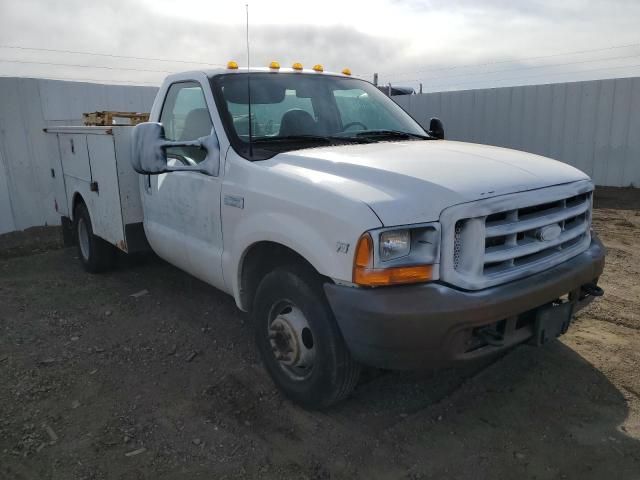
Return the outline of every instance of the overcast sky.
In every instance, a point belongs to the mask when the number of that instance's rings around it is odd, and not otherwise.
[[[298,60],[308,67],[321,62],[327,70],[339,71],[347,66],[356,74],[371,79],[373,72],[379,72],[381,83],[416,85],[423,82],[425,90],[446,90],[640,75],[640,0],[527,0],[381,0],[355,1],[249,0],[252,65],[266,65],[273,59],[287,66]],[[85,0],[0,0],[0,75],[85,79],[98,81],[158,84],[167,72],[203,68],[202,64],[223,65],[232,58],[246,65],[244,20],[246,0],[112,0],[96,2]],[[104,55],[73,54],[41,49],[90,52]],[[106,55],[141,57],[137,59],[112,57]]]

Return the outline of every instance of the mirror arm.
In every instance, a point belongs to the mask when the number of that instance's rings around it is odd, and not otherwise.
[[[166,140],[162,141],[161,148],[165,149],[171,147],[196,147],[203,148],[207,151],[207,155],[210,155],[212,150],[219,148],[217,137],[204,137],[191,141],[170,141]],[[212,172],[206,162],[198,166],[199,167],[178,165],[174,166],[167,166],[167,172],[192,171],[198,171],[209,175],[218,176],[219,160]]]
[[[185,141],[174,141],[166,140],[164,128],[160,122],[143,122],[134,127],[133,132],[131,162],[134,171],[144,175],[153,175],[173,171],[198,171],[214,176],[218,176],[220,164],[220,149],[217,137],[212,129],[210,135],[193,140]],[[193,147],[204,148],[207,152],[207,160],[196,166],[168,166],[166,149],[171,147]]]
[[[190,171],[202,171],[202,170],[194,166],[178,165],[174,166],[167,166],[166,171],[169,172]]]
[[[191,141],[176,141],[162,140],[160,147],[164,149],[172,147],[197,147],[202,148],[203,144],[202,139],[199,139]],[[198,170],[192,166],[180,165],[174,166],[167,166],[167,172],[190,171]]]
[[[161,144],[161,148],[178,147],[187,147],[191,146],[198,147],[203,147],[202,139],[198,139],[191,141],[172,141],[164,140]]]

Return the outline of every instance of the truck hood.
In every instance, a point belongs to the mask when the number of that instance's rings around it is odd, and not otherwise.
[[[263,163],[285,174],[292,175],[368,204],[386,226],[408,224],[438,220],[442,210],[453,205],[496,196],[588,179],[584,173],[566,164],[530,153],[483,145],[449,141],[400,141],[379,143],[313,148],[279,154]]]

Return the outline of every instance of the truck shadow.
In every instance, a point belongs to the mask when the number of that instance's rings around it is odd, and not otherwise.
[[[438,459],[429,455],[429,451],[446,451],[449,458],[472,458],[482,452],[484,464],[482,470],[498,470],[514,463],[530,476],[541,478],[605,478],[613,474],[614,478],[637,478],[640,471],[640,442],[628,432],[638,432],[638,420],[630,416],[629,402],[638,402],[637,392],[617,387],[599,370],[578,353],[561,342],[557,341],[543,348],[520,346],[493,363],[470,365],[466,368],[433,372],[392,373],[377,378],[358,389],[353,398],[334,409],[334,414],[344,418],[352,418],[365,412],[375,412],[374,422],[364,422],[378,427],[386,435],[400,435],[410,446],[406,449],[418,458],[429,458],[424,464],[425,471],[435,474],[454,473],[457,467],[443,463],[437,468]]]

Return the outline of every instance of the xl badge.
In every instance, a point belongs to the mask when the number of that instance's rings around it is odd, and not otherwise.
[[[337,249],[335,250],[339,253],[347,254],[349,249],[350,244],[348,243],[338,241],[336,245]]]

